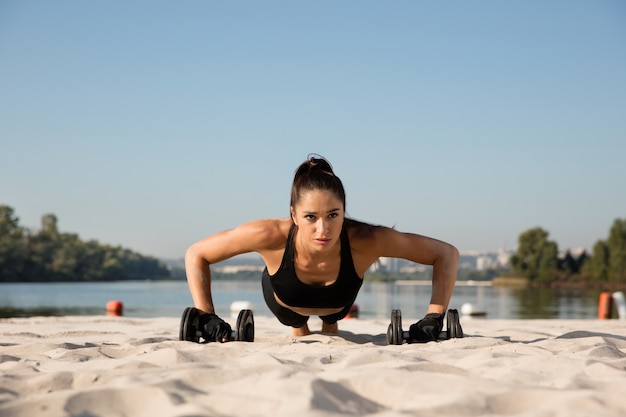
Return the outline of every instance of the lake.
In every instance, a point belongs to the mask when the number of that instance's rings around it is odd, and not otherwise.
[[[105,313],[105,305],[110,300],[120,300],[124,306],[124,315],[132,317],[180,317],[185,307],[193,304],[185,281],[128,282],[106,283],[11,283],[0,284],[0,317],[12,317],[40,315],[96,315]],[[597,319],[599,290],[575,290],[495,287],[483,285],[466,285],[459,281],[449,307],[461,310],[462,304],[469,303],[485,311],[487,319],[527,319],[538,318],[571,319]],[[403,318],[418,318],[423,316],[430,298],[430,286],[404,282],[390,283],[365,282],[356,301],[362,318],[388,318],[392,309],[401,308]],[[247,301],[253,303],[255,315],[271,315],[263,299],[260,281],[213,281],[213,294],[217,312],[221,316],[230,317],[230,304],[235,301]]]

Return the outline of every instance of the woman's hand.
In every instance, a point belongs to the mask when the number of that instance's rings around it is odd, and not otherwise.
[[[444,315],[437,313],[429,313],[422,319],[410,326],[409,332],[410,338],[409,343],[425,343],[431,341],[437,341],[443,328],[443,323]]]
[[[200,330],[206,342],[227,342],[231,340],[232,331],[231,326],[214,313],[205,313],[200,316]]]

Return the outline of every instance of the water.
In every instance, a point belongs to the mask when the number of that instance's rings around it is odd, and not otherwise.
[[[105,313],[105,305],[110,300],[120,300],[124,305],[124,315],[132,317],[180,317],[185,307],[193,305],[186,281],[153,282],[71,283],[22,283],[0,284],[0,317],[44,315],[96,315]],[[505,319],[528,318],[589,319],[597,318],[599,291],[544,289],[522,289],[485,286],[457,285],[449,307],[460,309],[465,302],[484,309],[487,318],[501,318]],[[362,318],[389,318],[391,309],[400,308],[407,319],[423,317],[430,297],[430,285],[401,285],[397,283],[364,283],[356,302]],[[225,317],[230,315],[230,304],[235,301],[248,301],[253,304],[255,316],[271,315],[263,299],[260,282],[248,281],[214,281],[213,286],[213,295],[217,313]]]

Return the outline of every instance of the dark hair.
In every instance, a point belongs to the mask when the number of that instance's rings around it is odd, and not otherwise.
[[[332,167],[328,161],[319,155],[314,154],[310,154],[304,162],[296,169],[291,191],[291,207],[295,207],[298,203],[302,195],[305,191],[318,190],[327,190],[333,192],[342,202],[345,210],[346,204],[345,191],[342,182],[334,173]]]

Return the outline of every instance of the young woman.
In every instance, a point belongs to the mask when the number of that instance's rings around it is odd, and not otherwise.
[[[425,342],[437,339],[442,328],[444,316],[455,285],[458,266],[458,250],[446,242],[411,233],[405,233],[386,227],[373,225],[346,218],[346,198],[342,183],[326,160],[318,156],[311,156],[296,169],[292,186],[289,218],[252,221],[208,237],[192,245],[186,252],[185,261],[188,282],[195,307],[207,313],[202,322],[203,337],[209,341],[228,341],[231,334],[231,327],[216,315],[212,299],[210,265],[243,253],[258,252],[266,264],[262,277],[262,287],[267,305],[281,323],[291,327],[294,337],[311,334],[307,324],[308,317],[314,315],[322,318],[322,333],[338,333],[337,321],[345,317],[356,298],[366,271],[379,257],[393,257],[433,266],[431,299],[424,318],[409,327],[413,342]]]

